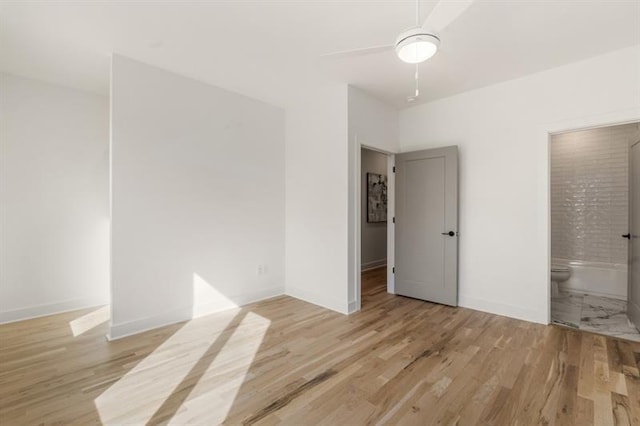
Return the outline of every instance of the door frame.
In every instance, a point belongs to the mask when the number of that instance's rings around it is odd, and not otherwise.
[[[352,274],[351,286],[356,299],[348,304],[348,314],[361,310],[361,247],[362,203],[361,177],[362,171],[361,158],[362,148],[386,155],[387,159],[387,273],[387,292],[394,294],[394,278],[392,270],[393,266],[395,249],[393,243],[395,236],[393,217],[395,213],[395,178],[393,170],[395,166],[395,154],[375,147],[360,143],[356,136],[354,146],[354,163],[352,191],[354,195],[353,210],[352,209],[353,233],[352,240],[354,256],[351,262]]]
[[[640,140],[636,140],[635,142],[631,142],[629,148],[629,224],[628,231],[631,236],[629,240],[627,286],[627,320],[638,330],[638,325],[632,320],[632,316],[636,319],[638,318],[637,308],[632,301],[630,302],[631,291],[633,287],[632,276],[633,271],[632,266],[634,253],[633,248],[633,227],[632,229],[633,221],[633,200],[632,196],[634,187],[632,181],[634,169],[634,164],[632,158],[632,148],[637,145],[640,150]],[[630,315],[629,312],[631,307],[633,307],[634,314]]]
[[[543,228],[546,232],[545,275],[544,281],[546,284],[544,288],[545,298],[547,324],[551,324],[551,279],[550,275],[551,261],[551,156],[550,144],[552,136],[568,132],[584,130],[628,124],[640,122],[640,108],[632,108],[611,113],[593,116],[581,117],[550,123],[543,124],[538,126],[536,139],[541,140],[545,139],[545,143],[540,145],[544,148],[543,156],[545,163],[545,186],[543,192],[544,207],[545,211]]]

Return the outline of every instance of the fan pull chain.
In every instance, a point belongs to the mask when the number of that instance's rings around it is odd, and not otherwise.
[[[418,97],[419,95],[419,68],[418,64],[416,64],[415,77],[415,97]]]

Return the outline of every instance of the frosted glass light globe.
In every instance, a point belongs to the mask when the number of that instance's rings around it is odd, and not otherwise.
[[[398,56],[402,61],[412,64],[420,63],[425,61],[432,57],[437,51],[440,41],[435,35],[427,33],[420,28],[414,28],[401,34],[396,42],[395,49]]]

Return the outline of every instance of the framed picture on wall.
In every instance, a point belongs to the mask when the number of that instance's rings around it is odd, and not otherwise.
[[[367,173],[367,222],[370,223],[387,222],[387,176],[385,175],[373,173]]]

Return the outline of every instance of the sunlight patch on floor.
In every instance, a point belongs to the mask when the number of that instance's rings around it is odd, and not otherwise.
[[[94,400],[101,421],[106,424],[145,424],[158,414],[159,409],[173,411],[171,423],[176,424],[196,423],[203,424],[217,424],[224,421],[246,376],[270,324],[269,320],[254,313],[234,309],[190,321],[157,348],[108,389]],[[188,375],[198,381],[184,400],[174,394]],[[224,330],[238,322],[233,330]]]
[[[189,321],[179,330],[165,341],[108,389],[94,400],[96,408],[103,423],[118,424],[144,424],[148,422],[207,350],[224,330],[237,313],[237,309],[220,315],[211,316]],[[128,339],[135,339],[134,335]]]
[[[188,424],[221,424],[227,416],[241,387],[245,380],[270,324],[269,320],[249,311],[233,334],[204,373],[186,401],[171,420],[169,424],[179,425]]]
[[[101,324],[107,322],[110,318],[110,311],[109,306],[104,306],[69,322],[72,333],[74,337],[77,337]]]

